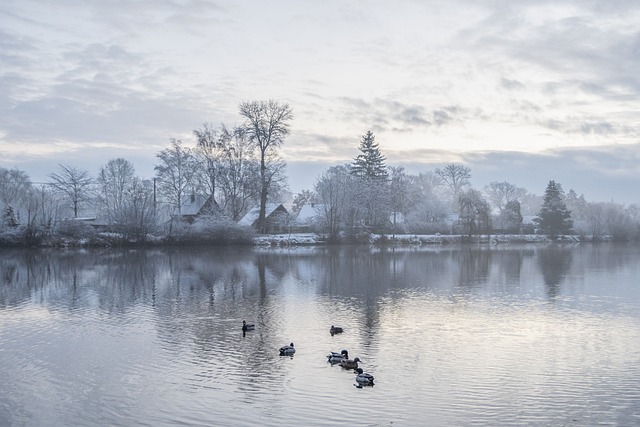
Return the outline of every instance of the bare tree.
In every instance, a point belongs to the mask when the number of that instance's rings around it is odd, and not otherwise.
[[[260,166],[254,154],[255,152],[254,145],[250,143],[244,132],[244,128],[238,128],[231,130],[223,127],[220,136],[225,147],[217,175],[219,187],[222,193],[223,206],[234,221],[238,221],[243,214],[250,208],[249,204],[259,199],[260,190],[258,186],[260,173]]]
[[[110,223],[122,213],[135,177],[135,170],[133,164],[122,158],[117,158],[110,160],[100,168],[97,179],[100,203]]]
[[[170,139],[171,146],[161,151],[156,157],[160,160],[160,164],[155,166],[158,192],[172,206],[180,213],[183,198],[191,188],[193,192],[194,178],[197,172],[197,162],[190,148],[184,146],[182,140]]]
[[[499,182],[495,181],[484,187],[484,193],[488,200],[500,215],[502,213],[508,203],[514,201],[521,202],[527,192],[525,189],[516,186],[506,181]]]
[[[250,141],[258,147],[260,158],[260,206],[259,217],[257,221],[259,232],[265,232],[265,209],[270,189],[271,182],[270,178],[275,176],[269,169],[270,165],[276,167],[282,165],[272,159],[277,149],[283,142],[285,137],[289,134],[289,123],[293,118],[292,110],[287,103],[282,104],[273,100],[261,101],[244,102],[240,104],[240,114],[246,119],[245,132]],[[271,162],[269,156],[271,153]]]
[[[32,189],[32,185],[29,177],[27,173],[18,169],[7,169],[0,167],[0,207],[11,211],[16,217],[16,222],[20,222],[21,211],[27,207],[26,197]]]
[[[68,200],[72,209],[75,218],[77,218],[79,210],[83,204],[90,199],[94,181],[90,176],[88,171],[79,169],[72,166],[59,164],[60,173],[52,173],[48,176],[51,178],[51,186]]]
[[[29,199],[28,222],[30,228],[36,228],[40,227],[45,230],[51,230],[61,218],[62,214],[62,210],[59,199],[47,186],[42,185],[30,192]]]
[[[338,237],[340,231],[341,225],[345,222],[347,211],[352,201],[351,199],[354,179],[350,172],[349,168],[344,166],[335,166],[330,168],[323,174],[318,179],[315,185],[315,190],[318,195],[321,206],[321,215],[323,219],[330,238],[334,239]]]
[[[203,173],[206,182],[207,192],[215,199],[217,177],[220,173],[221,164],[228,148],[226,144],[228,132],[224,127],[219,131],[211,124],[205,123],[201,129],[195,129],[193,132],[197,139],[196,156],[200,158],[203,164],[200,169]]]
[[[147,180],[142,181],[139,177],[134,177],[129,186],[123,205],[118,214],[118,224],[117,228],[123,235],[127,239],[131,239],[144,240],[149,233],[156,227],[156,213],[153,204],[153,198],[152,183]]]
[[[440,187],[442,182],[434,172],[428,172],[415,175],[407,175],[407,196],[405,200],[406,208],[408,214],[413,213],[417,213],[423,208],[425,204],[432,206],[437,198],[437,205],[442,205],[441,198],[437,195],[436,190]],[[434,222],[435,218],[426,222]],[[424,218],[417,221],[423,222]],[[427,208],[427,211],[432,210]]]
[[[441,169],[436,169],[435,174],[448,186],[452,193],[453,203],[457,203],[460,194],[464,188],[470,185],[470,180],[471,176],[469,168],[462,165],[450,164]]]
[[[390,184],[390,200],[392,215],[393,234],[395,233],[397,228],[399,218],[397,216],[402,215],[401,221],[405,222],[407,207],[408,177],[403,167],[389,167],[391,179]]]
[[[475,234],[481,234],[490,232],[491,226],[490,204],[483,198],[481,193],[474,189],[470,189],[459,196],[460,213],[460,221],[463,227],[463,232],[471,237]]]

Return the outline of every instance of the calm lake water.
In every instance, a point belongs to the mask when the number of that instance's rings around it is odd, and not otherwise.
[[[5,426],[337,426],[545,426],[640,425],[640,247],[605,245],[545,246],[440,247],[387,249],[363,247],[274,249],[226,249],[0,251],[0,425]],[[327,362],[326,353],[343,349],[362,360],[361,367],[376,377],[373,387],[357,388],[354,373]],[[293,341],[297,350],[293,357],[279,357],[278,348]],[[256,330],[242,337],[241,320],[256,324]],[[330,325],[343,326],[345,333],[330,336]]]

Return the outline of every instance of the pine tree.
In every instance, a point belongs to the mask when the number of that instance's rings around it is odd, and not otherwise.
[[[359,148],[361,152],[354,160],[352,164],[351,173],[368,181],[388,181],[388,171],[385,163],[386,159],[381,153],[379,146],[375,141],[375,137],[370,130],[362,138]]]
[[[555,237],[559,235],[567,234],[572,231],[573,223],[571,216],[571,212],[567,208],[564,201],[564,194],[561,185],[552,180],[549,182],[545,191],[544,200],[542,207],[534,221],[538,224],[541,231],[551,237]]]
[[[8,205],[5,209],[3,216],[3,224],[10,227],[16,227],[18,224],[14,211],[12,206]]]

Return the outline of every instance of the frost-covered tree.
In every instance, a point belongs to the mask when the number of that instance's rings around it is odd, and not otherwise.
[[[383,156],[372,132],[368,131],[361,139],[359,147],[360,154],[354,160],[351,165],[350,173],[357,178],[355,181],[359,188],[356,194],[357,198],[357,202],[361,207],[362,218],[358,220],[364,225],[375,227],[380,227],[385,225],[389,217],[388,184],[389,175],[386,164],[386,158]]]
[[[411,231],[417,233],[428,233],[443,232],[448,229],[445,223],[446,216],[450,211],[449,207],[444,203],[438,192],[441,182],[439,178],[432,172],[427,172],[416,175],[409,175],[407,178],[406,217],[407,222]]]
[[[51,180],[50,185],[53,188],[66,199],[73,212],[74,218],[77,218],[80,209],[86,202],[92,198],[94,180],[90,176],[89,172],[69,165],[59,164],[60,173],[51,173],[49,176]]]
[[[205,189],[205,193],[211,195],[215,200],[216,194],[217,177],[221,174],[222,163],[227,149],[226,143],[228,131],[222,126],[221,130],[216,129],[212,124],[204,123],[202,127],[193,131],[194,136],[196,137],[197,143],[194,154],[198,159],[200,164],[198,169],[200,173],[198,177],[202,181],[199,186]]]
[[[487,199],[496,210],[498,214],[501,214],[509,202],[516,201],[520,202],[527,193],[525,189],[516,186],[506,181],[499,182],[494,181],[484,187],[484,193]]]
[[[0,208],[5,208],[10,207],[17,222],[20,222],[20,213],[25,207],[26,197],[32,189],[31,181],[27,173],[18,169],[7,169],[0,167]]]
[[[408,205],[407,199],[408,191],[408,175],[403,167],[390,167],[391,177],[389,185],[389,190],[390,196],[389,198],[391,210],[391,221],[394,234],[399,226],[403,226],[403,224],[406,220],[407,209]]]
[[[120,216],[124,207],[135,177],[135,170],[132,163],[122,158],[110,159],[105,165],[100,168],[96,181],[98,189],[98,196],[102,209],[110,223]]]
[[[588,203],[583,195],[578,196],[576,192],[571,188],[564,199],[564,201],[568,210],[570,210],[574,222],[577,220],[584,220],[586,216],[586,211]]]
[[[155,156],[161,161],[155,167],[157,182],[157,189],[162,198],[180,214],[183,197],[187,195],[189,191],[194,191],[195,179],[198,169],[198,163],[191,148],[184,146],[183,142],[174,138],[170,139],[171,146],[163,150]]]
[[[369,130],[362,138],[359,147],[360,153],[354,160],[351,165],[351,172],[353,175],[368,181],[377,181],[386,182],[388,178],[388,173],[386,165],[386,159],[382,154],[378,144],[376,143],[374,134]]]
[[[314,189],[317,194],[321,208],[320,214],[330,238],[337,238],[341,230],[342,226],[349,222],[349,212],[353,207],[353,196],[356,190],[354,186],[354,179],[350,172],[348,165],[333,166],[320,176],[316,182]]]
[[[456,164],[450,164],[441,169],[437,167],[435,173],[442,182],[447,186],[451,193],[453,204],[454,207],[456,203],[458,203],[461,192],[470,185],[471,171],[468,167]]]
[[[460,194],[459,199],[460,222],[463,228],[462,232],[470,237],[475,234],[482,234],[490,232],[491,228],[491,209],[489,203],[485,200],[480,192],[474,189],[470,189]]]
[[[286,103],[282,104],[274,100],[254,101],[241,103],[239,108],[241,116],[245,118],[244,134],[258,149],[260,160],[260,208],[257,223],[259,232],[265,232],[265,226],[266,206],[269,194],[274,191],[273,184],[282,180],[285,163],[278,156],[277,149],[283,144],[285,137],[289,134],[290,122],[293,118],[292,108]]]
[[[255,147],[246,136],[243,127],[229,129],[223,126],[220,133],[220,137],[225,147],[219,164],[217,176],[218,185],[221,195],[220,199],[221,205],[234,221],[238,221],[254,204],[260,200],[260,163],[255,154]]]
[[[293,213],[297,214],[306,204],[315,202],[316,195],[312,191],[308,190],[303,190],[294,196],[292,204],[292,209]]]
[[[13,208],[12,206],[8,205],[7,205],[4,210],[2,220],[2,225],[9,227],[14,227],[18,225]]]
[[[519,232],[523,222],[523,218],[521,214],[521,210],[520,203],[516,200],[508,201],[498,216],[498,220],[501,228],[505,231],[513,233]]]
[[[156,211],[153,204],[153,185],[151,181],[133,177],[127,189],[127,193],[122,206],[118,212],[116,230],[122,233],[126,240],[143,240],[156,228]]]
[[[547,235],[553,238],[557,236],[570,233],[573,227],[573,221],[571,217],[571,213],[567,208],[564,201],[564,194],[561,185],[552,180],[549,182],[545,191],[543,204],[536,218],[534,218],[534,222],[537,223],[542,233]]]

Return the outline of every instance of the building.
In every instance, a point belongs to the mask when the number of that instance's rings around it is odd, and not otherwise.
[[[265,232],[269,234],[272,233],[279,233],[288,231],[291,220],[288,210],[281,204],[267,204],[265,207]],[[260,207],[255,207],[248,212],[238,223],[239,225],[257,228],[257,220],[258,222]]]

